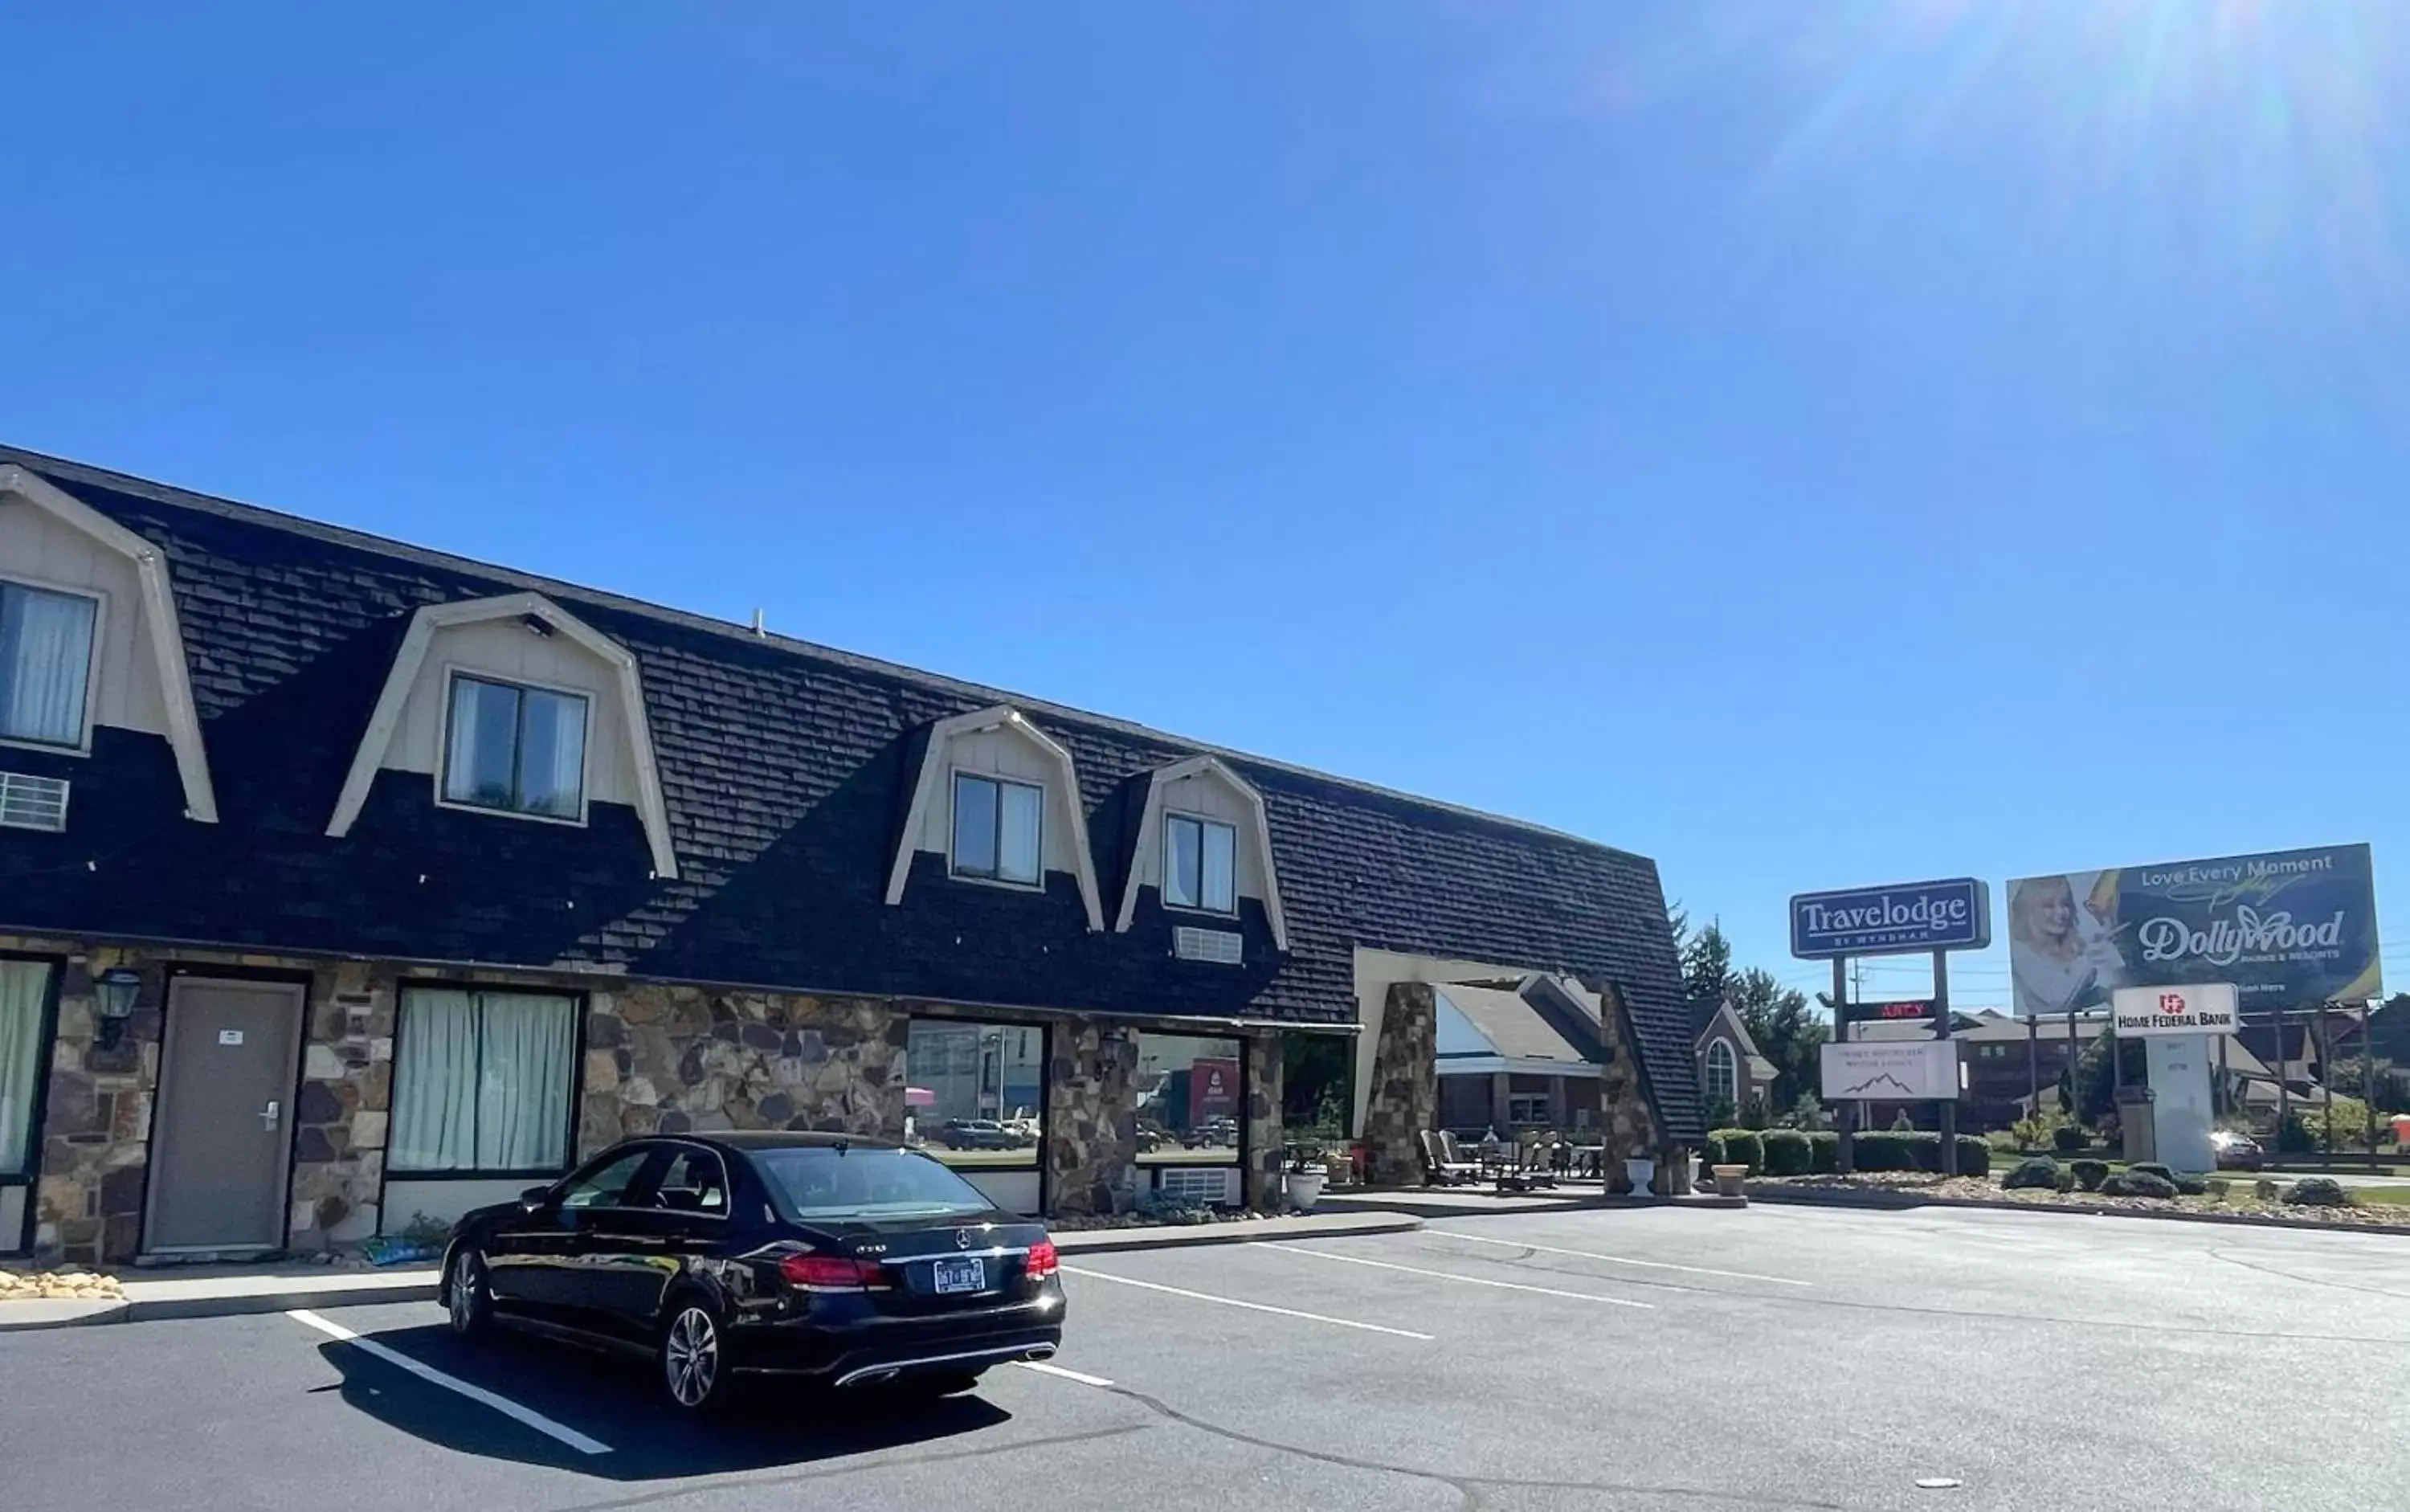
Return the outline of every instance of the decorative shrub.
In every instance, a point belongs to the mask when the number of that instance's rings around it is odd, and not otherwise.
[[[1810,1149],[1810,1170],[1812,1173],[1824,1174],[1837,1172],[1840,1135],[1835,1131],[1815,1131],[1808,1134]]]
[[[2354,1205],[2355,1200],[2351,1193],[2338,1183],[2329,1178],[2314,1177],[2299,1181],[2285,1194],[2284,1201],[2292,1205],[2329,1207]]]
[[[2029,1188],[2050,1190],[2057,1190],[2062,1172],[2054,1160],[2044,1156],[2025,1158],[2001,1177],[2000,1185],[2005,1189]]]
[[[2253,1188],[2254,1199],[2263,1203],[2272,1203],[2279,1200],[2283,1190],[2279,1184],[2272,1180],[2261,1178],[2255,1181]]]
[[[2205,1181],[2206,1193],[2220,1203],[2228,1200],[2231,1193],[2232,1184],[2229,1180],[2219,1178],[2210,1178]]]
[[[1985,1139],[1980,1135],[1961,1134],[1956,1139],[1957,1160],[1956,1174],[1964,1176],[1987,1176],[1990,1169],[1990,1148]]]
[[[1745,1165],[1753,1174],[1765,1170],[1762,1138],[1756,1131],[1735,1127],[1713,1131],[1710,1138],[1721,1145],[1721,1159],[1711,1163]]]
[[[1797,1130],[1768,1130],[1760,1137],[1764,1173],[1773,1176],[1793,1176],[1806,1174],[1810,1170],[1811,1154],[1808,1137]]]
[[[2079,1187],[2085,1192],[2098,1192],[2111,1172],[2107,1162],[2095,1158],[2080,1158],[2070,1162],[2069,1170]]]
[[[2178,1196],[2178,1189],[2172,1182],[2165,1178],[2145,1172],[2130,1170],[2125,1173],[2110,1176],[2101,1185],[2102,1194],[2111,1196],[2170,1199]]]
[[[2129,1166],[2130,1172],[2156,1176],[2173,1184],[2176,1180],[2176,1172],[2163,1163],[2156,1162],[2138,1162]]]
[[[2075,1186],[2075,1177],[2070,1170],[2061,1168],[2058,1172],[2055,1190],[2062,1193],[2071,1192]]]
[[[2071,1154],[2080,1152],[2085,1148],[2087,1141],[2084,1131],[2078,1126],[2071,1124],[2062,1124],[2054,1130],[2052,1137],[2054,1148],[2062,1154]]]
[[[2190,1197],[2205,1196],[2210,1185],[2204,1176],[2178,1171],[2170,1178],[2180,1195]]]
[[[1919,1169],[1912,1146],[1912,1135],[1890,1131],[1858,1133],[1852,1137],[1852,1157],[1855,1168],[1863,1171],[1905,1171]]]

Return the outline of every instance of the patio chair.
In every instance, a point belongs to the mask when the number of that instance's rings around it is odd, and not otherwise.
[[[1426,1184],[1432,1185],[1458,1185],[1479,1180],[1481,1172],[1477,1164],[1454,1157],[1453,1141],[1445,1131],[1424,1130],[1419,1135]]]

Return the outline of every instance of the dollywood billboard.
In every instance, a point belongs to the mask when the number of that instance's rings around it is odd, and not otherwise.
[[[2370,847],[2359,844],[2023,879],[2009,882],[2008,904],[2011,970],[2019,1014],[2054,1014],[2104,1005],[2118,987],[2231,981],[2244,1013],[2381,996],[2380,954]]]

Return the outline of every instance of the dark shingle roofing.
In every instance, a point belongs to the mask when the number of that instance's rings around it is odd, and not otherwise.
[[[0,832],[0,878],[45,883],[6,887],[0,923],[23,927],[467,963],[618,969],[677,980],[1092,1010],[1346,1022],[1355,1018],[1351,946],[1487,960],[1616,983],[1624,992],[1664,1117],[1678,1137],[1699,1123],[1687,1026],[1658,874],[1648,859],[1542,828],[1218,749],[1089,713],[3,446],[0,462],[16,461],[163,547],[168,561],[223,823],[183,821],[167,744],[128,731],[98,731],[94,762],[12,750],[8,766],[77,780],[66,836]],[[525,589],[542,592],[631,649],[640,665],[681,877],[653,880],[634,811],[596,803],[589,829],[501,822],[435,807],[426,779],[382,774],[349,837],[322,833],[409,615],[421,605]],[[1126,869],[1134,778],[1154,765],[1210,749],[1259,789],[1267,806],[1292,948],[1277,953],[1259,907],[1242,911],[1246,964],[1237,968],[1173,960],[1170,920],[1146,892],[1129,933],[1089,934],[1069,877],[1052,875],[1046,894],[941,885],[942,857],[920,856],[903,907],[884,907],[883,888],[916,734],[936,719],[1010,702],[1074,754],[1102,893],[1115,900]]]

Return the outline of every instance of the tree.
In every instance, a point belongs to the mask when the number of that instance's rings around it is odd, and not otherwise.
[[[2134,1039],[2116,1040],[2105,1027],[2100,1035],[2083,1048],[2075,1068],[2076,1112],[2080,1122],[2096,1126],[2115,1109],[2116,1072],[2110,1054],[2113,1045],[2122,1053],[2125,1062],[2125,1081],[2130,1084],[2147,1081],[2147,1068],[2141,1040]]]
[[[1725,996],[1761,1053],[1776,1069],[1769,1100],[1776,1110],[1789,1111],[1821,1085],[1821,1048],[1830,1038],[1830,1026],[1811,1010],[1807,996],[1797,990],[1784,987],[1765,969],[1752,967],[1730,979]]]
[[[1694,1004],[1714,1004],[1729,1001],[1734,982],[1731,947],[1713,921],[1685,941],[1680,962],[1685,1000]]]

